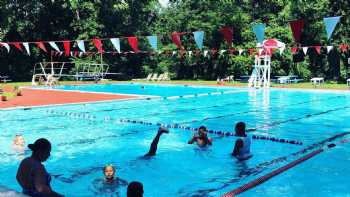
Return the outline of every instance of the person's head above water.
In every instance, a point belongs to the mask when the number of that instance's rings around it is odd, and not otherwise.
[[[13,145],[18,146],[24,146],[25,145],[25,141],[23,136],[19,134],[16,134],[16,135],[13,141]]]
[[[244,122],[238,122],[235,127],[235,135],[238,136],[246,136],[245,129],[246,131],[246,126]]]
[[[206,127],[204,126],[200,126],[198,129],[198,135],[201,137],[206,137],[207,136],[207,132],[208,132]]]
[[[42,162],[46,161],[49,158],[51,150],[51,144],[48,140],[44,138],[40,138],[33,143],[35,144],[29,144],[28,147],[31,151],[32,149],[32,156],[38,160]]]
[[[115,169],[113,165],[109,164],[107,165],[103,168],[103,172],[106,180],[109,181],[110,181],[114,180],[115,176],[114,178],[115,174]]]
[[[134,181],[130,183],[127,188],[127,197],[143,197],[143,194],[144,192],[142,183],[135,181]]]

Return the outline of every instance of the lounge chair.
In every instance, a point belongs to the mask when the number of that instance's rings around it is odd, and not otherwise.
[[[163,80],[168,81],[170,81],[171,80],[169,76],[169,73],[167,72],[165,72],[163,76]]]
[[[5,82],[13,81],[8,77],[10,76],[0,76],[0,82],[7,83]]]
[[[155,72],[150,80],[152,81],[156,81],[158,78],[158,74],[156,73]]]
[[[316,78],[311,78],[311,80],[310,80],[313,84],[315,86],[320,85],[324,83],[324,78],[322,77],[314,77]]]
[[[160,81],[164,80],[164,74],[160,74],[157,79],[157,81]]]
[[[228,76],[227,77],[223,79],[223,81],[230,82],[234,82],[234,76],[232,75]]]
[[[133,81],[144,80],[149,81],[151,78],[153,74],[154,73],[149,73],[146,78],[132,79]]]
[[[56,76],[55,78],[53,74],[49,74],[47,77],[47,79],[45,85],[48,86],[58,85],[59,84],[58,81],[59,80]]]
[[[350,78],[348,79],[347,80],[347,84],[350,88]]]

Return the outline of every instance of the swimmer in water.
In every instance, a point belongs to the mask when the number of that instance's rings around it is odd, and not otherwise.
[[[208,138],[207,133],[208,132],[206,127],[205,126],[201,126],[200,128],[199,126],[198,133],[193,136],[191,140],[188,141],[188,144],[192,144],[196,142],[198,146],[203,147],[204,147],[208,145],[212,145],[212,139],[210,138]]]
[[[235,127],[235,135],[237,138],[237,140],[235,142],[234,151],[233,149],[232,156],[233,156],[239,160],[242,161],[242,160],[246,160],[252,157],[253,156],[250,151],[251,141],[251,137],[247,134],[246,133],[246,127],[245,123],[241,122],[238,122]]]
[[[157,148],[160,138],[160,136],[164,133],[169,133],[169,130],[168,129],[163,127],[159,127],[157,134],[153,140],[152,142],[148,153],[143,156],[148,157],[156,155]]]
[[[25,148],[25,141],[23,136],[19,134],[17,134],[14,139],[13,142],[13,148],[16,150],[23,152]]]

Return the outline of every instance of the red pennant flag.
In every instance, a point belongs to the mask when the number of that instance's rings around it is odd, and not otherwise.
[[[300,20],[291,21],[290,24],[292,32],[295,42],[300,43],[301,37],[302,32],[304,27],[304,20],[300,19]]]
[[[232,45],[233,35],[233,28],[231,27],[223,27],[219,30],[223,35],[225,40],[230,47]]]
[[[70,41],[63,41],[64,48],[65,52],[65,56],[70,56]]]
[[[231,55],[234,54],[235,50],[234,48],[230,48],[229,51],[229,52]]]
[[[175,45],[176,43],[176,45],[179,49],[183,49],[183,47],[181,42],[180,35],[182,35],[185,33],[173,32],[171,35],[172,40]]]
[[[12,44],[19,50],[22,52],[23,52],[23,50],[21,44],[18,42],[13,42]]]
[[[314,46],[315,49],[318,54],[322,53],[321,52],[321,46]]]
[[[298,48],[296,47],[292,47],[291,50],[292,54],[295,54],[297,52]]]
[[[255,53],[255,49],[253,48],[249,48],[248,51],[250,55],[253,55]]]
[[[98,50],[99,53],[103,53],[104,52],[102,46],[102,41],[100,39],[96,39],[96,38],[92,40],[95,46]]]
[[[36,45],[45,52],[47,53],[47,50],[43,42],[35,42]]]
[[[137,37],[128,37],[128,40],[129,44],[135,53],[141,52],[140,51],[138,48],[138,41]]]
[[[349,45],[345,44],[341,44],[339,47],[343,53],[345,53],[349,47]]]
[[[75,51],[74,54],[74,55],[76,58],[79,54],[79,52]]]

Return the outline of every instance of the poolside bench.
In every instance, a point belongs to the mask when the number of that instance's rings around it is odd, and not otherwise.
[[[3,82],[4,83],[12,81],[13,80],[9,79],[9,76],[0,76],[0,82]]]

